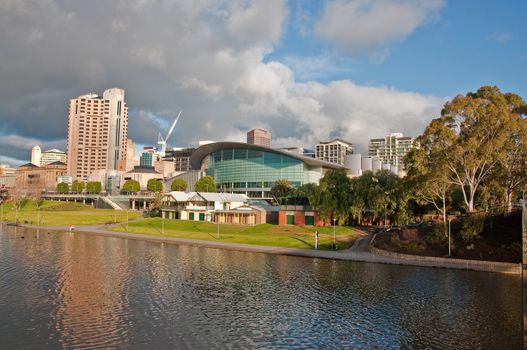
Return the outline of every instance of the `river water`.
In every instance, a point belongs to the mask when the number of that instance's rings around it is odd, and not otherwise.
[[[108,348],[233,349],[247,348],[302,349],[312,348],[339,349],[522,349],[522,302],[521,279],[515,276],[466,271],[397,266],[249,253],[103,237],[79,233],[57,232],[9,227],[4,225],[0,231],[0,349]]]

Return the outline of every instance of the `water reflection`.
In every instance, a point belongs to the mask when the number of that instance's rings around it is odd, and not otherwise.
[[[521,279],[495,274],[358,263],[268,255],[126,240],[75,233],[53,233],[2,226],[0,230],[0,311],[0,344],[6,348],[124,348],[336,348],[422,348],[455,349],[521,348]]]

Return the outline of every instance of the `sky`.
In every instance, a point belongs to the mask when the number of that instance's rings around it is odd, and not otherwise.
[[[527,32],[524,16],[527,11],[527,2],[508,0],[333,0],[228,0],[1,0],[0,5],[0,162],[15,166],[29,161],[31,148],[38,144],[44,150],[55,148],[66,150],[68,100],[90,92],[101,95],[106,88],[119,87],[126,90],[125,99],[129,107],[129,135],[139,147],[156,144],[159,131],[164,134],[179,111],[183,112],[168,147],[196,146],[198,140],[245,141],[247,130],[258,127],[272,131],[274,147],[297,146],[312,148],[315,143],[338,137],[353,142],[357,153],[365,153],[369,139],[400,131],[409,136],[418,136],[432,119],[438,117],[444,103],[457,95],[473,91],[484,85],[496,85],[504,92],[514,92],[527,99]]]

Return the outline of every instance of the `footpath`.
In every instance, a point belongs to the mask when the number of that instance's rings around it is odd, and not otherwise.
[[[195,246],[210,248],[271,254],[316,258],[332,259],[374,263],[428,267],[457,269],[492,272],[518,275],[522,275],[522,265],[520,264],[486,261],[469,260],[400,254],[379,249],[372,246],[371,241],[375,236],[368,234],[357,240],[351,248],[337,251],[325,251],[310,249],[288,248],[216,241],[209,241],[170,237],[145,235],[141,234],[110,231],[116,225],[98,225],[96,226],[76,226],[75,232],[80,233],[145,241]],[[19,226],[36,229],[52,231],[69,231],[69,226],[36,226],[23,224]]]

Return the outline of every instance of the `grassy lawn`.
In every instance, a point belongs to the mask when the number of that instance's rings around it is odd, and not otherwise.
[[[59,225],[92,225],[109,223],[114,221],[121,222],[126,221],[126,211],[116,211],[112,209],[95,209],[90,206],[72,202],[48,201],[44,201],[40,211],[40,225],[50,226]],[[38,223],[38,212],[33,202],[29,202],[18,212],[18,222],[37,225]],[[12,222],[16,222],[16,212],[10,202],[2,205],[3,216],[2,220]],[[137,219],[142,215],[137,212],[128,212],[129,220]]]
[[[221,224],[219,227],[220,235],[219,241],[260,245],[294,248],[314,249],[314,236],[315,228],[319,233],[319,250],[330,250],[333,239],[333,227],[310,227],[282,226],[266,224],[250,226]],[[169,237],[185,238],[203,240],[218,241],[217,236],[218,226],[213,223],[179,220],[164,220],[164,234],[162,234],[162,225],[161,218],[150,218],[128,224],[128,232],[142,234]],[[336,232],[337,249],[343,249],[350,247],[358,236],[352,228],[337,226]],[[126,228],[123,223],[112,230],[119,232],[125,232]]]

